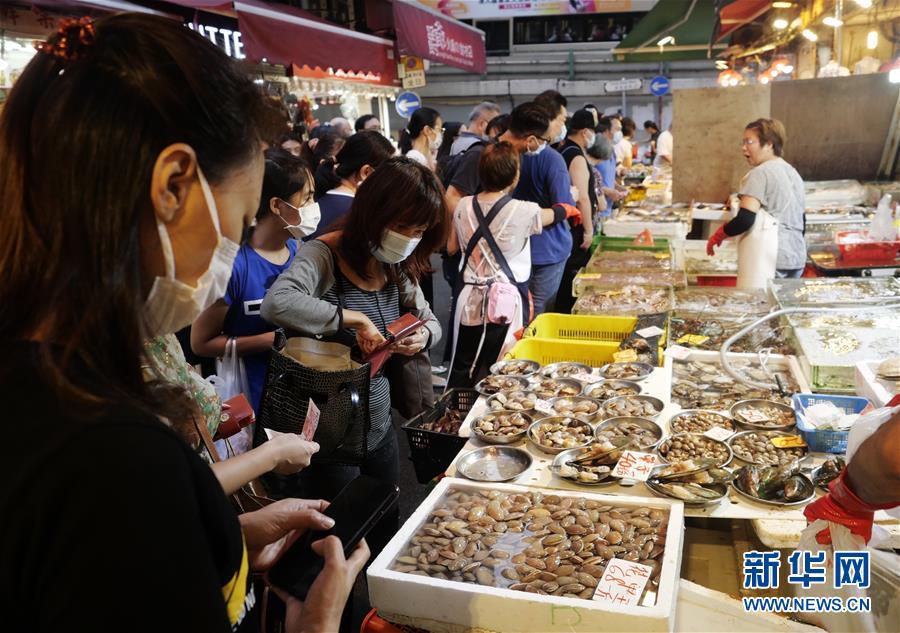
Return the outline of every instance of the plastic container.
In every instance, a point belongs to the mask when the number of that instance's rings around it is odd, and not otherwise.
[[[592,247],[601,251],[647,250],[653,252],[670,252],[668,239],[661,239],[654,237],[654,244],[651,246],[634,244],[634,238],[626,237],[619,237],[603,236],[597,235],[593,240]]]
[[[619,351],[619,341],[592,341],[557,339],[547,339],[530,337],[519,340],[506,356],[507,359],[527,359],[536,361],[544,365],[560,362],[579,362],[592,367],[600,367],[613,361],[613,354]]]
[[[697,276],[696,281],[696,285],[700,286],[715,287],[736,287],[737,283],[737,276]]]
[[[407,435],[411,450],[411,457],[419,483],[427,483],[444,472],[466,443],[467,438],[456,435],[446,434],[419,428],[422,424],[436,420],[442,417],[448,409],[457,409],[465,416],[473,407],[479,396],[475,389],[455,389],[447,392],[429,409],[414,417],[402,427]]]
[[[631,271],[587,272],[584,268],[574,278],[572,288],[572,295],[577,298],[592,288],[615,288],[630,284],[642,285],[652,287],[671,287],[683,288],[687,286],[688,280],[683,270],[663,271],[645,271],[641,270]]]
[[[544,313],[535,318],[529,326],[525,328],[524,336],[545,339],[559,339],[589,341],[616,342],[621,342],[631,333],[637,321],[635,316],[609,316],[575,315],[552,313]]]
[[[841,255],[841,260],[845,263],[853,263],[887,265],[897,263],[900,252],[900,241],[869,241],[869,231],[838,231],[835,235],[835,240]]]
[[[797,429],[809,446],[809,450],[815,452],[842,453],[846,452],[849,431],[841,431],[817,429],[806,421],[803,411],[807,408],[819,403],[830,402],[847,414],[858,414],[869,405],[868,399],[852,396],[841,396],[801,393],[792,395],[792,403],[797,423]]]

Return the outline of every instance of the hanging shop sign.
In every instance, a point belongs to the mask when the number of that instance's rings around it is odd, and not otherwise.
[[[623,79],[615,81],[611,81],[605,82],[604,87],[606,93],[617,93],[631,91],[640,90],[643,84],[642,80],[638,78],[634,79]]]
[[[651,93],[655,96],[660,97],[666,95],[670,90],[671,84],[669,78],[661,75],[655,77],[651,80],[649,88]]]
[[[418,109],[422,107],[421,99],[417,93],[407,91],[402,93],[396,98],[395,105],[395,109],[398,115],[404,118],[408,118]]]
[[[206,24],[188,22],[187,26],[209,40],[218,47],[222,49],[229,56],[239,60],[245,59],[244,48],[241,31],[235,29],[230,29],[222,27],[218,27]]]
[[[486,70],[486,52],[483,32],[425,7],[416,2],[404,0],[395,0],[392,4],[393,19],[397,38],[397,49],[400,54],[420,57],[475,73],[484,74]]]
[[[424,87],[426,82],[424,62],[421,58],[409,56],[402,56],[400,64],[398,66],[398,75],[401,80],[403,88],[407,90]]]
[[[421,4],[438,10],[446,15],[459,19],[491,19],[533,16],[571,15],[597,13],[641,12],[651,10],[658,0],[528,0],[524,1],[506,0],[455,0],[451,3],[444,0],[420,0]]]

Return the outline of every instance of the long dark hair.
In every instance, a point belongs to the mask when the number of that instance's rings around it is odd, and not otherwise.
[[[372,257],[372,246],[380,242],[386,230],[392,227],[427,227],[420,243],[410,257],[397,265],[385,265],[390,281],[398,282],[401,273],[416,281],[429,269],[430,256],[445,243],[449,227],[449,216],[444,199],[444,189],[432,171],[416,162],[402,157],[396,157],[385,162],[372,173],[360,187],[353,201],[351,209],[342,224],[344,229],[338,247],[341,257],[360,278],[368,279],[367,266]]]
[[[69,24],[47,42],[52,49],[36,53],[11,91],[0,116],[0,196],[3,212],[0,234],[0,329],[0,342],[41,339],[40,369],[61,397],[92,409],[115,402],[130,402],[167,416],[174,408],[142,376],[142,345],[149,332],[144,320],[140,227],[154,217],[148,189],[157,156],[166,147],[179,141],[191,145],[209,182],[218,183],[261,151],[262,139],[277,136],[277,131],[260,128],[268,106],[251,80],[208,40],[167,18],[138,14],[119,14],[91,23]]]
[[[401,131],[399,138],[398,148],[404,156],[412,149],[412,142],[421,135],[425,127],[435,127],[440,114],[434,109],[427,107],[421,107],[412,114],[405,129]]]
[[[349,177],[356,173],[366,165],[376,168],[395,153],[394,147],[382,134],[372,131],[362,131],[354,134],[345,141],[343,146],[334,159],[326,158],[318,167],[315,175],[317,199],[323,195],[341,184],[341,180]]]

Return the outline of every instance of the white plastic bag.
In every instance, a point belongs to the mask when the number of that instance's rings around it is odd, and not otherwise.
[[[229,338],[226,344],[225,354],[216,360],[216,375],[206,378],[214,387],[222,403],[242,393],[249,398],[250,390],[243,359],[238,356],[235,339]],[[222,459],[246,452],[252,448],[253,426],[252,424],[226,440],[219,440],[214,443]]]
[[[869,236],[872,241],[893,241],[897,239],[897,230],[894,226],[894,212],[890,194],[885,194],[880,200],[870,226],[869,232]]]

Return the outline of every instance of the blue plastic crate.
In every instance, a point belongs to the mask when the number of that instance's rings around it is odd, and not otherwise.
[[[815,452],[846,453],[849,431],[821,430],[814,427],[806,421],[803,410],[813,405],[829,401],[846,414],[860,413],[869,405],[869,401],[863,397],[827,395],[803,393],[793,395],[792,402],[798,430],[809,446],[809,450]]]

